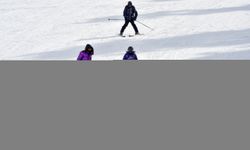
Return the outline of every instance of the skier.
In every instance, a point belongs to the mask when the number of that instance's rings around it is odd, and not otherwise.
[[[124,10],[123,15],[125,19],[125,23],[122,28],[120,32],[121,37],[122,36],[124,31],[125,31],[125,30],[129,23],[131,23],[135,31],[135,34],[138,35],[139,33],[138,29],[134,22],[136,21],[138,14],[135,7],[133,5],[131,1],[129,1],[127,6],[126,6]]]
[[[134,50],[132,46],[131,46],[129,47],[128,48],[128,49],[126,53],[123,58],[123,60],[138,60],[137,55],[136,55]]]
[[[79,61],[91,61],[92,59],[92,55],[94,55],[94,51],[93,47],[89,44],[87,44],[85,48],[85,50],[81,51],[77,59]]]

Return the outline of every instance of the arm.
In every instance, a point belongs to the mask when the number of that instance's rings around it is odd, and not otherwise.
[[[79,57],[78,55],[77,61],[81,61],[83,56],[82,52],[80,52]]]
[[[133,15],[134,20],[136,20],[138,16],[138,13],[135,7],[134,8],[134,17]]]
[[[135,55],[135,60],[138,60],[136,53]]]
[[[124,60],[128,59],[126,57],[126,53],[123,58],[123,60]]]
[[[135,9],[135,16],[134,20],[137,20],[138,14],[138,13]]]
[[[123,13],[123,15],[126,21],[127,15],[128,17],[127,12],[127,7],[125,7]]]

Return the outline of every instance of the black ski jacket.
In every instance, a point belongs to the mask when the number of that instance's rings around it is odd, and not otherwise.
[[[124,10],[123,15],[126,21],[135,21],[137,18],[138,14],[134,6],[132,4],[131,6],[127,5]]]

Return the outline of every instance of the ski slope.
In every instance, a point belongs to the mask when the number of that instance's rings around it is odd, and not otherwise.
[[[144,60],[187,59],[250,59],[250,0],[239,0],[235,1],[229,0],[136,0],[132,1],[136,7],[139,14],[138,20],[155,29],[151,31],[147,28],[137,23],[139,30],[145,36],[140,36],[123,38],[117,36],[124,22],[122,21],[108,21],[108,18],[122,19],[122,13],[127,1],[115,0],[102,1],[98,0],[0,0],[0,60],[75,60],[80,51],[84,48],[87,43],[92,44],[95,49],[95,54],[92,60],[120,60],[123,56],[128,46],[133,46],[139,58]],[[132,26],[130,24],[124,34],[133,34]]]

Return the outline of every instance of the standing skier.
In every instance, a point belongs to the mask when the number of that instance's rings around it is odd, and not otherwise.
[[[128,48],[128,49],[126,53],[123,58],[123,60],[138,60],[137,55],[136,55],[134,50],[132,46],[131,46],[129,47]]]
[[[81,51],[77,59],[79,61],[91,61],[92,59],[92,55],[94,54],[94,50],[92,46],[89,44],[87,44],[85,48],[85,50]]]
[[[129,1],[127,6],[126,6],[124,10],[123,15],[125,19],[125,23],[122,28],[120,32],[121,37],[122,36],[124,31],[125,30],[129,23],[131,23],[135,31],[136,36],[138,34],[139,34],[138,28],[137,27],[134,22],[136,21],[138,14],[135,7],[133,6],[131,1]]]

